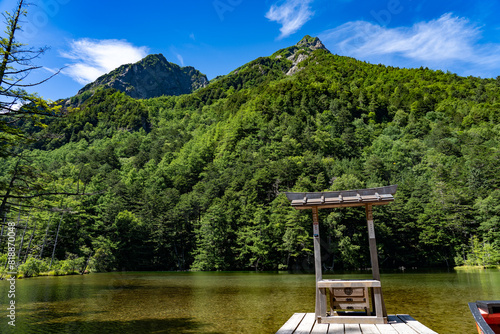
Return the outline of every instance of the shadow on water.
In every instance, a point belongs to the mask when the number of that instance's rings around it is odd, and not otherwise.
[[[62,334],[65,333],[77,334],[116,333],[124,334],[131,333],[149,333],[153,334],[174,333],[185,334],[200,333],[223,334],[219,332],[207,331],[203,330],[207,325],[190,318],[172,318],[168,319],[146,319],[122,322],[120,321],[93,321],[89,320],[81,321],[75,321],[60,323],[50,322],[52,323],[42,322],[28,324],[22,332],[31,334],[46,333]]]

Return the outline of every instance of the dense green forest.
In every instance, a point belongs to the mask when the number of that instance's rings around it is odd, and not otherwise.
[[[318,50],[312,51],[292,76],[284,74],[294,65],[288,56],[306,51],[292,47],[249,63],[192,94],[137,100],[111,88],[72,99],[80,105],[74,108],[64,107],[65,117],[47,118],[43,128],[28,120],[17,123],[20,128],[36,136],[36,141],[12,149],[17,152],[0,158],[0,190],[3,222],[16,221],[20,260],[46,268],[55,249],[54,262],[83,267],[87,264],[93,270],[305,270],[313,267],[311,213],[292,209],[283,191],[318,191],[366,188],[397,184],[396,201],[373,210],[381,267],[448,266],[464,264],[492,265],[500,262],[500,80],[464,77],[425,68],[405,69],[372,64]],[[320,215],[323,260],[328,270],[370,267],[364,208],[321,210]],[[6,238],[2,228],[1,252],[6,253]]]

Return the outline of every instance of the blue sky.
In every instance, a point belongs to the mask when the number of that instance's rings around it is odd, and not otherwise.
[[[23,25],[24,31],[18,34],[18,40],[34,47],[47,46],[51,49],[35,63],[45,67],[30,77],[32,83],[59,68],[65,67],[62,73],[35,89],[40,95],[51,100],[73,96],[85,84],[123,64],[137,61],[148,54],[161,53],[170,61],[183,66],[193,66],[210,78],[225,74],[260,56],[267,56],[279,49],[295,44],[305,35],[318,36],[332,53],[349,56],[376,64],[383,64],[401,67],[427,67],[456,73],[465,76],[496,77],[500,75],[500,20],[496,17],[500,11],[500,3],[496,0],[470,1],[454,0],[385,0],[381,1],[357,0],[264,0],[260,1],[240,0],[168,1],[94,0],[31,0],[37,6],[31,6]],[[12,11],[17,0],[0,0],[0,11]]]

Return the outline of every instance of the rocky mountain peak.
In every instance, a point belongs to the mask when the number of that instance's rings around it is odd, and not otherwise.
[[[295,48],[293,54],[286,58],[292,61],[293,65],[290,69],[285,75],[292,75],[299,71],[300,69],[298,65],[300,63],[306,59],[309,58],[313,51],[320,49],[325,50],[329,52],[323,44],[318,37],[313,37],[306,35],[303,39],[298,42],[294,47]]]
[[[188,94],[199,88],[205,87],[208,83],[208,77],[192,67],[181,67],[176,64],[168,62],[166,58],[161,54],[153,54],[146,57],[136,63],[123,65],[107,74],[100,77],[93,82],[82,88],[78,93],[79,94],[89,91],[93,91],[100,87],[113,88],[123,92],[134,98],[144,99],[166,95],[175,95]]]
[[[277,58],[286,58],[291,61],[292,61],[292,65],[286,73],[286,75],[292,75],[300,70],[299,63],[310,57],[313,52],[317,50],[325,50],[329,52],[319,38],[306,35],[296,45],[280,50],[272,55],[272,57]]]
[[[300,48],[305,48],[309,49],[313,51],[319,49],[327,50],[327,49],[318,37],[312,37],[308,35],[307,35],[295,45]]]

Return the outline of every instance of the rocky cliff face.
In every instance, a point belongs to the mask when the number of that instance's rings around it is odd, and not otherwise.
[[[312,52],[319,49],[327,50],[328,51],[319,38],[315,37],[306,36],[296,44],[292,54],[286,58],[293,62],[293,67],[285,74],[292,75],[298,71],[299,71],[298,64],[309,57]]]
[[[80,94],[94,90],[99,87],[105,87],[114,88],[125,93],[134,98],[143,99],[167,95],[175,95],[188,94],[199,88],[205,87],[208,83],[208,77],[192,67],[181,67],[175,64],[168,62],[162,54],[150,55],[138,62],[133,64],[122,65],[111,72],[100,77],[95,81],[87,85],[77,93]]]
[[[319,38],[306,35],[303,39],[299,41],[296,45],[280,50],[272,55],[271,57],[278,58],[286,58],[292,62],[292,66],[285,75],[292,75],[300,70],[300,69],[297,65],[301,62],[306,59],[311,55],[313,51],[320,49],[325,50],[329,52],[327,48],[322,43]]]

